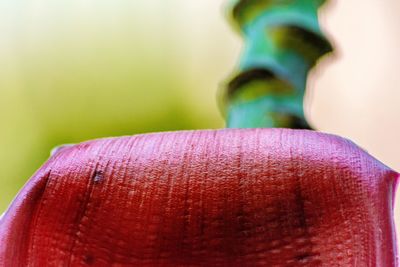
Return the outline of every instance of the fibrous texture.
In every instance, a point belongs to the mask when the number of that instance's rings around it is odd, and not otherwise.
[[[0,222],[0,266],[79,266],[83,265],[104,266],[342,266],[396,266],[395,240],[392,209],[394,189],[398,174],[385,166],[351,142],[335,136],[302,130],[266,129],[228,130],[175,132],[96,140],[61,149],[31,178],[16,198]]]

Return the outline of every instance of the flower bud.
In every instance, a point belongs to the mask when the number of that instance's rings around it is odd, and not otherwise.
[[[219,130],[160,133],[94,140],[58,150],[49,160],[26,184],[0,221],[0,266],[79,266],[83,265],[106,266],[114,264],[121,266],[362,266],[396,266],[396,250],[393,217],[393,199],[398,174],[381,163],[350,141],[336,136],[305,130],[271,129],[227,129]]]

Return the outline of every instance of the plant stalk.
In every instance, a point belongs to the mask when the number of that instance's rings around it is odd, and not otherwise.
[[[224,110],[228,128],[267,128],[272,127],[306,129],[311,128],[304,117],[303,100],[309,70],[314,67],[320,57],[332,51],[332,47],[321,31],[318,22],[318,9],[325,1],[319,0],[237,0],[231,2],[229,9],[230,18],[243,37],[244,41],[244,49],[239,63],[232,78],[228,81],[224,89]]]

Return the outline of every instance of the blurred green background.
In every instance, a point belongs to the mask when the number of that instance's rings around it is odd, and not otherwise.
[[[21,186],[48,157],[51,149],[59,144],[80,142],[89,139],[110,136],[128,135],[147,132],[222,127],[223,121],[216,104],[216,94],[219,84],[229,73],[239,51],[240,42],[222,17],[221,2],[210,6],[210,2],[194,1],[125,0],[97,1],[11,1],[0,1],[0,118],[1,122],[0,141],[0,211],[4,210]],[[228,45],[220,46],[227,40],[231,40]]]
[[[216,96],[220,83],[229,76],[239,56],[242,41],[227,23],[223,9],[228,0],[0,0],[0,212],[4,210],[24,183],[47,158],[52,148],[62,143],[75,143],[94,138],[158,131],[223,127],[223,121],[216,104]],[[400,51],[400,0],[368,1],[363,0],[331,1],[321,11],[322,26],[335,45],[336,51],[334,57],[324,59],[310,77],[305,101],[307,117],[317,129],[350,138],[386,164],[400,171],[400,127],[399,117]],[[400,218],[400,205],[397,205],[396,218]]]

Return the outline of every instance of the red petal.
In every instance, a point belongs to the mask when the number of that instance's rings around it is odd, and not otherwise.
[[[42,266],[85,265],[106,266],[111,264],[145,266],[158,265],[250,266],[396,266],[396,260],[393,218],[393,194],[398,174],[385,166],[349,141],[335,136],[315,132],[277,129],[254,129],[181,132],[153,134],[91,141],[59,150],[26,184],[0,222],[0,266]]]

